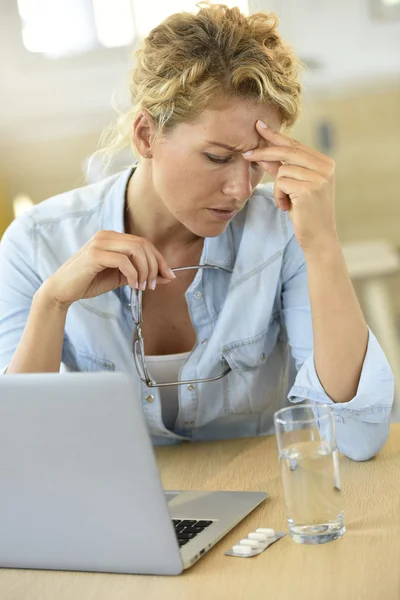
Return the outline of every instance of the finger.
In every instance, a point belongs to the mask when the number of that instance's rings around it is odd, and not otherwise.
[[[278,146],[299,147],[306,152],[318,158],[323,159],[329,160],[329,157],[319,152],[314,149],[307,146],[295,139],[285,135],[280,132],[269,127],[264,127],[261,125],[262,121],[257,121],[256,126],[257,132],[265,139],[270,142],[270,144]]]
[[[271,175],[273,179],[275,179],[281,166],[281,162],[277,161],[260,161],[256,164],[258,164],[270,175]]]
[[[143,249],[146,256],[148,267],[148,274],[147,285],[150,289],[154,290],[156,286],[159,267],[158,269],[158,263],[153,251],[151,244],[145,244]]]
[[[143,245],[146,241],[144,239],[126,234],[120,234],[116,232],[106,231],[100,231],[89,241],[89,246],[94,248],[107,250],[111,252],[116,252],[125,254],[127,256],[136,256],[134,255],[142,251]]]
[[[128,257],[136,269],[138,273],[138,288],[143,291],[146,289],[149,271],[147,257],[145,252],[144,247],[139,247],[135,249],[134,255],[133,253]]]
[[[287,195],[284,191],[280,189],[279,185],[275,181],[274,188],[274,195],[275,205],[282,210],[288,210],[290,206],[290,200]]]
[[[138,285],[139,289],[144,290],[146,287],[149,274],[148,258],[144,249],[149,246],[153,248],[152,244],[145,239],[127,234],[121,234],[117,232],[107,231],[102,231],[97,233],[91,241],[91,247],[102,249],[112,252],[117,252],[128,256],[136,268],[139,276]]]
[[[308,169],[307,169],[293,165],[286,165],[286,164],[279,167],[277,175],[277,179],[284,177],[292,178],[292,179],[300,181],[316,182],[320,182],[323,178],[317,173]]]
[[[126,255],[119,253],[98,249],[92,249],[91,251],[92,263],[98,273],[108,268],[117,269],[124,275],[130,287],[135,288],[138,280],[138,274],[130,259]]]
[[[158,272],[161,278],[158,282],[163,283],[169,282],[177,277],[173,274],[164,258],[151,242],[143,238],[117,232],[106,230],[97,232],[95,236],[89,242],[90,247],[105,249],[109,251],[122,253],[133,258],[136,256],[146,256],[144,248],[149,247],[156,259],[158,266]],[[146,277],[139,282],[143,285],[143,281],[146,281],[148,274],[148,264],[147,266]]]
[[[172,270],[170,269],[168,264],[161,253],[152,245],[151,246],[158,264],[158,272],[161,277],[170,281],[176,279],[176,277]],[[161,283],[166,282],[161,280],[159,282]]]
[[[284,194],[289,197],[291,202],[295,202],[300,196],[309,191],[310,187],[310,183],[304,181],[300,182],[296,180],[289,178],[282,177],[277,180],[274,187],[277,187],[280,191],[280,195]]]
[[[283,199],[280,202],[278,208],[280,208],[283,212],[290,211],[292,207],[292,204],[288,196],[285,194]]]
[[[292,146],[270,146],[247,152],[242,155],[246,160],[250,160],[252,162],[265,162],[278,161],[285,162],[286,164],[298,166],[312,170],[322,174],[327,168],[327,164],[319,159],[303,151],[300,147]]]

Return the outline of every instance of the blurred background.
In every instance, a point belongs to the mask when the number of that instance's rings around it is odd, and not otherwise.
[[[280,19],[280,32],[307,66],[302,78],[304,91],[303,112],[292,132],[296,138],[333,158],[337,165],[337,191],[336,200],[338,229],[351,275],[369,322],[382,344],[395,371],[397,387],[400,391],[400,352],[398,348],[400,316],[400,282],[399,269],[400,221],[400,0],[236,0],[223,3],[241,8],[243,12],[274,11]],[[119,107],[127,106],[129,71],[133,65],[132,52],[150,30],[169,14],[182,10],[196,11],[194,0],[0,0],[0,237],[12,219],[36,203],[58,193],[84,184],[87,161],[96,148],[101,130],[113,119],[112,96]],[[128,155],[115,159],[114,170],[132,161]],[[100,174],[94,162],[87,180],[97,180]]]

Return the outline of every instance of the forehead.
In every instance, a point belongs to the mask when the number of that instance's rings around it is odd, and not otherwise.
[[[257,147],[260,142],[264,145],[255,127],[256,121],[260,119],[267,123],[272,129],[279,130],[281,125],[281,117],[278,109],[267,105],[248,100],[232,98],[215,102],[202,112],[195,122],[178,126],[175,132],[182,142],[182,136],[192,143],[198,143],[207,140],[215,141],[239,148],[245,147],[247,149]]]
[[[261,119],[274,129],[280,129],[281,119],[278,109],[264,104],[257,103],[253,101],[240,99],[230,99],[232,100],[221,101],[204,110],[200,116],[198,122],[200,126],[207,127],[211,126],[216,129],[232,130],[236,127],[240,127],[244,129],[254,128],[257,119]]]

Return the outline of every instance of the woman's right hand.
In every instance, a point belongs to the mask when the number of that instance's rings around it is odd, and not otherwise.
[[[72,303],[80,299],[91,298],[126,285],[143,290],[147,287],[154,290],[156,283],[166,284],[174,280],[175,276],[168,266],[164,258],[151,242],[143,238],[128,234],[124,234],[112,231],[99,231],[74,255],[61,266],[42,286],[58,308],[67,310]]]

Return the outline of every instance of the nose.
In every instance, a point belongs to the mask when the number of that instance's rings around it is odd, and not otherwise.
[[[223,188],[223,192],[226,196],[233,197],[243,203],[250,197],[253,191],[251,164],[244,160],[231,165],[230,166],[231,168],[228,174],[227,180],[225,182]]]

